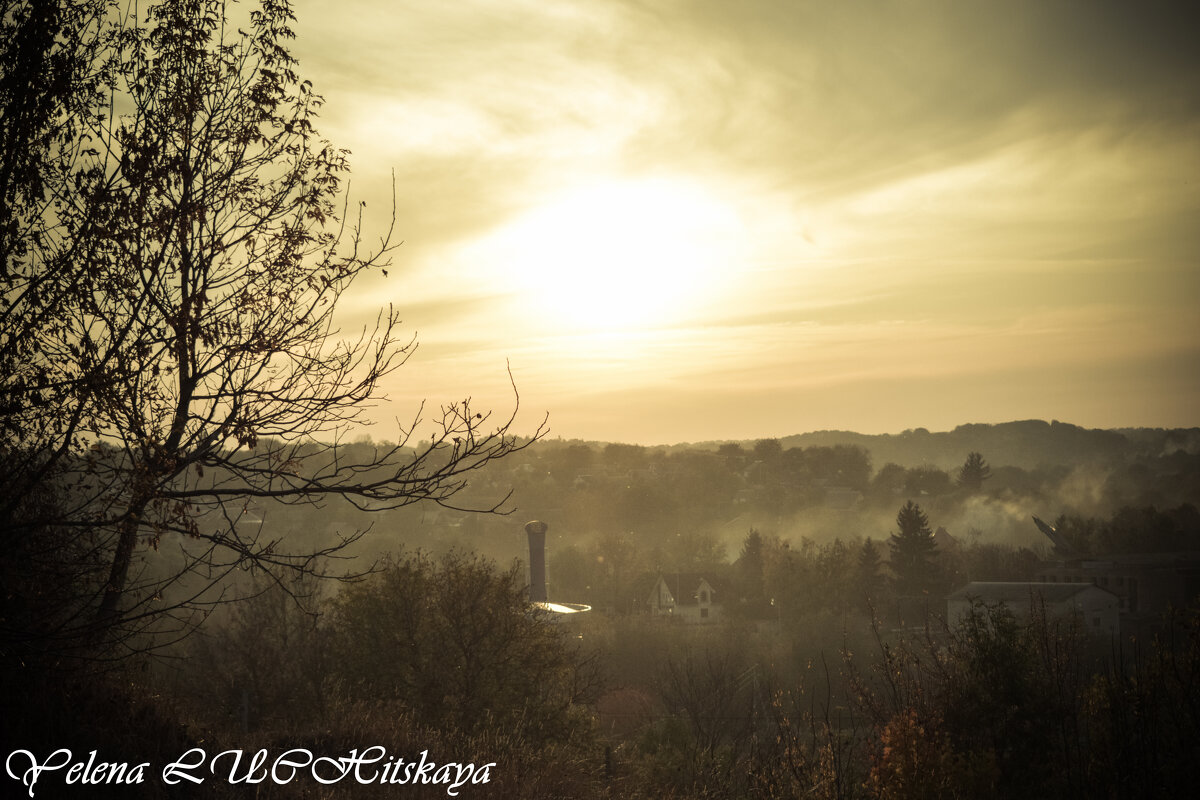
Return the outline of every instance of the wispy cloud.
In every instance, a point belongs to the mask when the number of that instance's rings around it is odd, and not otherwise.
[[[901,427],[1027,416],[1053,416],[1086,424],[1195,424],[1196,384],[1179,377],[1196,366],[1194,303],[1200,292],[1200,60],[1192,40],[1200,13],[1187,2],[962,3],[580,0],[563,3],[410,3],[352,0],[335,5],[301,2],[298,49],[307,75],[329,96],[322,130],[354,151],[355,192],[368,199],[369,225],[387,220],[394,169],[402,247],[391,279],[370,281],[348,307],[354,315],[390,298],[426,342],[395,394],[457,392],[477,376],[483,386],[506,392],[505,358],[571,434],[628,438],[717,438],[723,430],[786,432],[818,424],[793,412],[805,408],[826,426],[879,430],[909,413]],[[583,332],[542,312],[524,269],[540,245],[509,234],[598,186],[655,186],[685,186],[733,220],[711,276],[698,273],[674,312],[616,330]],[[1134,377],[1159,399],[1149,405],[1124,388]],[[578,268],[566,249],[562,269]],[[1050,392],[1040,376],[1059,375]]]

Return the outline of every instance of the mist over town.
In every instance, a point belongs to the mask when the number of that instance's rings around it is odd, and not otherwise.
[[[1190,795],[1200,740],[1200,342],[1195,307],[1200,291],[1200,75],[1195,8],[1182,2],[635,2],[631,0],[438,4],[373,0],[8,0],[0,5],[0,796],[177,798],[1176,798]]]

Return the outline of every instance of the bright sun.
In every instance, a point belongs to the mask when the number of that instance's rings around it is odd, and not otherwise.
[[[716,296],[727,273],[739,226],[734,211],[701,187],[673,180],[624,180],[591,185],[562,194],[520,218],[503,232],[506,277],[534,313],[548,315],[556,325],[583,331],[618,330],[657,326],[679,321]]]

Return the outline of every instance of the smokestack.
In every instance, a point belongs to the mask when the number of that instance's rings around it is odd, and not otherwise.
[[[528,536],[530,555],[529,559],[530,581],[529,593],[531,602],[548,602],[546,575],[545,548],[545,538],[548,527],[546,523],[536,520],[525,524],[525,530]]]

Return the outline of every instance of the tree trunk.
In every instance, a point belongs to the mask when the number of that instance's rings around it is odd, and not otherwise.
[[[103,626],[110,626],[116,623],[119,618],[117,606],[123,593],[137,537],[139,514],[132,514],[121,523],[118,542],[113,558],[113,562],[96,618],[97,623]]]

